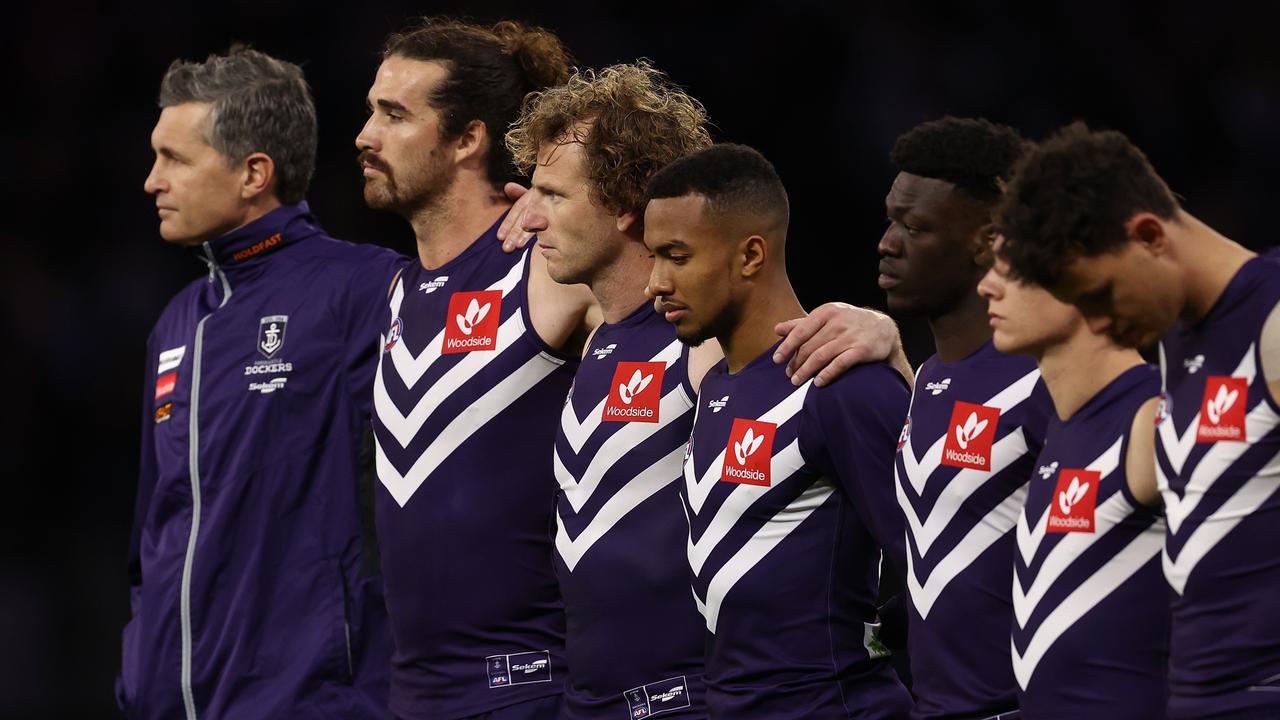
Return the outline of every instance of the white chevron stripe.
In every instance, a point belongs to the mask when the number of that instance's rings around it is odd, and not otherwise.
[[[963,505],[981,486],[1027,453],[1028,447],[1022,428],[1019,427],[994,444],[991,453],[991,471],[986,471],[969,468],[960,469],[947,484],[931,509],[926,512],[926,520],[922,523],[906,491],[895,462],[895,486],[899,504],[902,508],[921,557],[927,556],[929,550]]]
[[[1048,615],[1032,637],[1025,653],[1019,653],[1011,638],[1011,650],[1015,675],[1020,686],[1025,690],[1039,662],[1057,639],[1081,617],[1109,595],[1159,553],[1163,540],[1161,532],[1150,529],[1140,535],[1065,598],[1063,602]]]
[[[1183,594],[1189,576],[1201,559],[1244,519],[1255,511],[1280,488],[1280,453],[1277,453],[1229,499],[1201,523],[1184,543],[1175,561],[1165,549],[1162,561],[1164,572],[1169,583],[1179,594]],[[1176,534],[1208,488],[1252,444],[1243,442],[1218,442],[1200,461],[1189,482],[1187,494],[1180,500],[1171,492],[1165,494],[1166,509],[1171,533]],[[1275,430],[1280,423],[1280,417],[1263,400],[1246,417],[1246,437],[1257,438]],[[1192,482],[1204,486],[1191,494]],[[1207,481],[1199,476],[1202,470],[1206,473]]]
[[[555,475],[560,486],[575,512],[579,512],[594,492],[605,474],[616,465],[621,458],[671,423],[682,417],[692,408],[694,401],[689,398],[682,383],[678,385],[660,400],[658,423],[627,422],[603,443],[580,477],[574,477],[563,464],[558,447],[553,451]],[[676,464],[670,479],[674,480],[680,477],[680,465]],[[680,445],[677,450],[683,458],[684,445]]]
[[[745,574],[758,564],[767,554],[792,532],[834,493],[834,485],[825,478],[819,478],[813,485],[763,525],[716,573],[708,585],[704,614],[709,632],[715,633],[720,609],[727,594]]]
[[[946,433],[939,437],[918,461],[914,452],[910,434],[901,452],[908,478],[917,495],[921,495],[928,480],[939,467],[946,438],[952,430],[948,425]],[[1038,369],[1028,373],[981,405],[998,408],[1002,415],[1029,397],[1040,377],[1040,373]],[[913,393],[912,406],[915,398]]]
[[[1017,543],[1024,565],[1030,565],[1041,542],[1046,534],[1047,520],[1052,505],[1052,501],[1033,527],[1029,527],[1025,509],[1020,513],[1017,529]],[[1124,437],[1121,436],[1098,457],[1082,469],[1096,471],[1100,474],[1100,482],[1108,477],[1119,467]]]
[[[707,557],[747,510],[773,487],[737,484],[721,504],[696,543],[692,540],[692,523],[687,549],[687,553],[691,568],[695,574],[700,574]],[[774,455],[770,462],[770,478],[776,480],[785,480],[805,465],[796,439],[790,444]]]
[[[542,353],[531,358],[470,405],[442,430],[407,472],[402,475],[385,455],[380,440],[376,445],[376,463],[379,479],[402,508],[429,475],[457,448],[483,426],[561,365],[564,361]]]
[[[1175,473],[1181,475],[1187,458],[1195,444],[1201,414],[1197,411],[1183,434],[1179,437],[1171,417],[1158,426],[1158,440]],[[1231,377],[1245,377],[1248,385],[1252,386],[1256,374],[1255,347],[1251,344]],[[1163,371],[1163,349],[1162,351],[1162,373]],[[1214,478],[1209,478],[1210,485]]]
[[[914,566],[913,554],[909,546],[907,551],[909,597],[922,618],[926,618],[941,592],[958,574],[971,565],[973,561],[1014,527],[1029,488],[1024,483],[992,510],[936,565],[923,585],[918,581]]]
[[[418,356],[413,356],[404,342],[397,343],[388,354],[397,374],[408,388],[412,388],[441,355],[445,329],[443,329],[426,345]],[[526,250],[520,260],[514,264],[507,274],[497,282],[489,286],[486,290],[501,290],[505,301],[509,293],[516,287],[523,276],[525,265],[524,257],[530,251]],[[392,315],[397,317],[404,294],[403,277],[398,284],[391,303]],[[475,352],[468,355],[493,355],[498,354],[491,352]],[[506,347],[499,339],[498,351]],[[512,317],[520,317],[522,313],[518,311]],[[452,318],[447,318],[445,322],[452,322]],[[443,383],[437,382],[436,388]]]
[[[579,453],[586,442],[602,423],[603,411],[608,399],[607,395],[590,411],[582,422],[578,421],[572,402],[566,403],[562,411],[560,428],[576,454]],[[682,356],[682,343],[676,340],[655,355],[649,362],[664,362],[668,369]]]
[[[699,513],[707,497],[722,475],[725,449],[721,450],[699,480],[696,474],[694,459],[691,454],[684,466],[687,499],[694,513]],[[792,418],[802,409],[804,400],[812,384],[812,379],[799,387],[768,411],[758,417],[758,421],[772,423],[780,427]],[[695,415],[695,429],[697,420]]]
[[[556,547],[562,559],[571,572],[589,549],[620,520],[635,508],[661,489],[677,481],[684,449],[681,445],[651,465],[631,480],[605,503],[583,531],[575,538],[569,538],[561,516],[557,512],[557,524]]]
[[[521,336],[526,332],[522,314],[516,311],[498,330],[496,344],[497,350],[470,352],[453,366],[422,395],[408,414],[403,416],[387,391],[383,374],[387,369],[381,362],[374,386],[374,403],[378,418],[402,447],[407,447],[433,412],[451,395],[495,360]],[[405,343],[397,343],[396,348],[402,347]]]
[[[1095,533],[1079,532],[1066,533],[1049,552],[1032,580],[1030,588],[1024,591],[1018,572],[1014,572],[1013,599],[1016,621],[1020,627],[1025,627],[1032,613],[1047,592],[1072,563],[1120,522],[1132,514],[1135,510],[1122,491],[1116,491],[1095,509]]]

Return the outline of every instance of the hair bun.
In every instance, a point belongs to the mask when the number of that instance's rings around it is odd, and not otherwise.
[[[538,27],[530,27],[514,21],[504,20],[494,25],[493,31],[502,41],[506,52],[517,61],[530,88],[537,89],[562,84],[567,80],[572,59],[559,38],[549,31]]]

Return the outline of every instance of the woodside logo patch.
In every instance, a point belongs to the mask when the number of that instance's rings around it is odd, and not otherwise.
[[[479,351],[497,350],[497,335],[500,321],[502,294],[500,290],[456,292],[450,298],[441,354],[449,354]]]
[[[957,401],[954,406],[943,450],[942,465],[983,470],[991,470],[991,450],[996,433],[1000,415],[998,408]]]
[[[616,422],[641,422],[658,423],[662,383],[665,366],[664,362],[638,362],[624,361],[617,364],[610,386],[610,392],[603,411],[602,420]]]
[[[772,479],[770,475],[773,442],[777,427],[775,424],[751,419],[735,418],[726,448],[721,480],[731,482],[769,487]]]
[[[1047,521],[1046,532],[1051,533],[1084,532],[1091,533],[1095,532],[1095,516],[1097,492],[1100,481],[1100,472],[1090,470],[1065,468],[1060,471],[1057,486],[1050,507],[1050,511]]]
[[[1246,441],[1245,412],[1247,402],[1248,386],[1247,379],[1227,376],[1207,376],[1197,435],[1197,442],[1238,441]]]

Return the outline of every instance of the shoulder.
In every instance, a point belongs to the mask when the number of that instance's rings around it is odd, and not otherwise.
[[[895,410],[901,409],[904,413],[910,398],[910,391],[901,375],[885,362],[874,362],[853,367],[835,380],[820,388],[812,387],[805,404],[817,410],[838,406],[852,405],[857,408]]]

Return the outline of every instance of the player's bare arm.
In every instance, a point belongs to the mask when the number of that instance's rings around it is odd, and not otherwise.
[[[1143,404],[1135,415],[1130,431],[1126,459],[1126,477],[1130,491],[1136,500],[1146,506],[1159,506],[1162,502],[1157,485],[1155,470],[1155,418],[1160,398],[1152,398]]]

